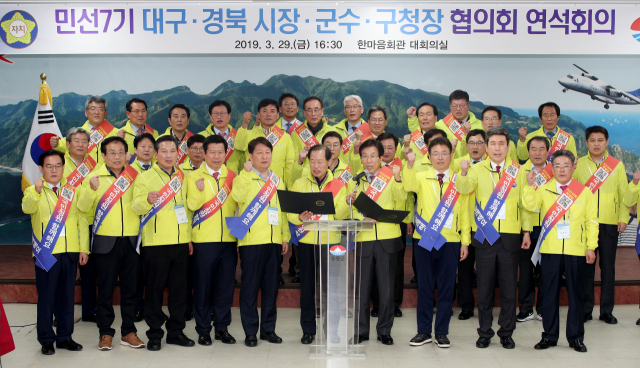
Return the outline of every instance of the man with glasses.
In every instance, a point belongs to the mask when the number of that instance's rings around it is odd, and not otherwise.
[[[133,142],[136,137],[146,133],[148,133],[152,135],[154,139],[158,137],[158,132],[152,128],[146,123],[148,114],[147,111],[147,105],[145,101],[138,98],[133,98],[126,103],[126,114],[128,119],[121,131],[124,131],[124,138],[128,145],[129,153],[135,153],[135,148]]]
[[[291,135],[296,127],[302,124],[297,118],[297,115],[299,111],[299,102],[298,98],[294,95],[290,93],[283,93],[279,98],[278,102],[282,116],[275,124],[280,127],[286,132]]]
[[[362,123],[367,123],[361,118],[364,111],[363,103],[360,96],[356,95],[350,95],[345,97],[343,102],[344,106],[344,114],[347,117],[332,127],[341,135],[342,139],[344,139],[359,128]]]
[[[211,123],[205,130],[199,133],[201,135],[205,138],[214,135],[221,135],[226,141],[228,146],[227,151],[227,159],[225,166],[237,174],[241,170],[244,163],[244,152],[235,148],[235,143],[237,131],[231,126],[229,124],[231,117],[231,105],[227,102],[223,100],[217,100],[209,105],[209,115]]]
[[[542,286],[544,295],[542,310],[544,315],[542,339],[533,347],[537,350],[543,350],[558,344],[560,320],[559,311],[561,285],[565,280],[569,303],[566,325],[566,335],[570,347],[579,352],[588,352],[584,344],[583,281],[586,277],[586,268],[595,262],[595,250],[598,246],[598,220],[596,199],[590,190],[573,177],[575,157],[569,150],[557,150],[551,157],[554,177],[535,191],[534,186],[536,174],[532,171],[526,175],[527,185],[523,188],[522,203],[528,211],[539,211],[544,214],[545,219],[541,232],[540,244],[536,245],[544,279]]]
[[[465,134],[472,129],[482,129],[482,122],[475,117],[474,113],[470,112],[469,95],[466,91],[460,90],[454,90],[449,96],[449,107],[451,112],[452,118],[460,124]],[[447,137],[455,147],[454,150],[456,157],[463,157],[466,153],[466,146],[464,141],[459,142],[451,128],[444,123],[444,118],[436,121],[436,127],[443,130],[447,133]],[[455,144],[454,140],[461,144]]]
[[[549,154],[553,154],[554,150],[565,149],[571,152],[577,157],[576,145],[574,137],[570,134],[557,126],[560,118],[560,108],[555,102],[547,102],[539,106],[538,113],[540,120],[542,124],[541,128],[527,135],[527,127],[521,127],[518,131],[520,138],[517,143],[517,155],[519,159],[523,161],[529,158],[527,147],[527,142],[534,136],[540,136],[547,137],[551,144],[551,148]]]
[[[497,126],[502,126],[501,118],[502,116],[501,110],[494,106],[487,106],[482,112],[482,127],[485,132],[492,127]],[[510,140],[509,143],[509,156],[512,160],[512,161],[517,163],[519,162],[514,142]]]
[[[306,119],[304,124],[298,126],[291,134],[293,143],[299,158],[306,158],[310,147],[321,141],[323,137],[327,132],[334,131],[334,128],[327,123],[322,119],[324,114],[323,104],[323,100],[316,96],[312,96],[305,99],[303,103],[304,114]]]
[[[354,173],[359,172],[362,168],[362,163],[360,159],[359,150],[363,140],[375,139],[383,133],[384,133],[387,125],[387,109],[378,105],[373,105],[367,112],[370,131],[371,133],[369,137],[365,137],[362,131],[356,131],[356,139],[353,143],[349,152],[348,161]],[[404,158],[401,147],[398,141],[396,148],[395,158],[403,159]]]

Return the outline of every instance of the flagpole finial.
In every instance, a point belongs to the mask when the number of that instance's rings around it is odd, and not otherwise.
[[[42,73],[40,76],[41,79],[44,84],[45,82],[47,77],[45,73]]]

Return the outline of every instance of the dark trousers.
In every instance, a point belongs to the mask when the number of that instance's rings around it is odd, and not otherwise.
[[[379,292],[379,315],[376,329],[378,335],[389,335],[393,325],[395,308],[394,307],[394,287],[398,252],[388,253],[383,247],[379,241],[362,243],[362,247],[370,246],[372,249],[367,256],[362,256],[360,261],[361,273],[361,277],[359,301],[360,305],[359,330],[360,335],[368,336],[370,329],[370,296],[374,275],[376,275],[377,284]]]
[[[142,247],[142,253],[145,277],[145,298],[144,318],[149,327],[147,334],[148,339],[161,339],[164,335],[162,328],[165,321],[162,309],[164,289],[166,285],[169,291],[168,301],[169,319],[166,323],[167,337],[177,337],[182,333],[185,326],[185,316],[187,301],[187,276],[189,252],[189,244],[174,244]]]
[[[136,312],[144,312],[144,290],[145,282],[144,275],[143,258],[138,256],[138,271],[137,275],[136,298],[136,304],[135,308]]]
[[[120,305],[122,321],[121,328],[121,335],[125,336],[132,332],[137,332],[135,325],[135,317],[136,295],[139,256],[129,238],[118,238],[110,252],[106,254],[93,253],[91,257],[95,258],[98,278],[97,320],[100,336],[104,335],[115,336],[115,330],[111,327],[115,317],[113,305],[113,297],[116,284],[119,279],[121,301]]]
[[[542,272],[545,276],[543,285],[544,291],[544,297],[542,307],[544,331],[542,337],[557,342],[559,338],[559,301],[563,271],[566,279],[566,285],[569,301],[569,308],[567,317],[566,334],[569,343],[578,340],[583,341],[584,337],[583,290],[584,278],[587,264],[585,256],[575,256],[556,254],[541,254],[541,262]]]
[[[404,259],[406,251],[406,240],[407,224],[403,223],[400,226],[402,235],[401,240],[404,248],[398,252],[394,286],[394,307],[399,308],[403,301],[404,283]],[[374,273],[374,278],[372,283],[371,298],[373,304],[373,308],[379,308],[379,293],[378,291],[376,275]]]
[[[529,314],[529,313],[533,312],[533,306],[535,301],[536,307],[536,311],[540,314],[542,303],[542,274],[540,271],[540,266],[534,266],[531,260],[540,232],[540,227],[536,226],[530,234],[531,244],[529,250],[520,250],[519,266],[518,304],[520,302],[520,312]],[[537,297],[534,282],[534,274],[539,273]]]
[[[81,285],[82,316],[96,315],[97,301],[97,293],[96,289],[97,285],[96,281],[97,277],[96,272],[96,265],[94,256],[89,258],[86,264],[78,266],[80,275]],[[89,234],[92,234],[93,225],[89,225]]]
[[[478,292],[478,311],[480,327],[478,333],[480,337],[492,338],[495,334],[492,325],[493,318],[492,313],[495,297],[496,280],[498,281],[501,307],[498,322],[500,328],[497,333],[500,338],[511,336],[516,326],[516,310],[517,276],[521,235],[501,233],[499,239],[491,246],[486,239],[481,248],[476,247],[477,286]],[[472,241],[476,246],[480,244],[472,237]]]
[[[415,250],[417,263],[418,291],[417,317],[418,333],[431,335],[433,318],[433,294],[436,282],[438,287],[438,293],[437,300],[438,308],[435,325],[435,335],[448,335],[452,309],[457,266],[460,256],[460,243],[451,243],[447,242],[438,250],[434,249],[429,251],[417,244]]]
[[[189,255],[188,259],[187,280],[187,307],[186,311],[193,311],[193,294],[194,288],[193,279],[194,259],[194,255]]]
[[[412,238],[412,269],[414,273],[414,275],[417,275],[417,270],[415,256],[415,247],[419,245],[416,243],[420,240],[418,239]]]
[[[612,313],[614,307],[615,291],[615,265],[618,240],[618,230],[617,225],[599,224],[599,234],[598,247],[595,251],[596,255],[596,262],[599,258],[599,264],[601,272],[600,314]],[[584,313],[592,313],[594,306],[594,282],[596,263],[591,264],[587,264],[584,286]]]
[[[235,273],[237,262],[237,249],[236,242],[219,242],[215,243],[193,243],[193,285],[193,309],[196,325],[195,329],[199,334],[205,332],[209,333],[212,329],[211,316],[211,296],[215,295],[213,306],[216,315],[215,326],[215,332],[226,331],[231,322],[231,308],[233,301],[235,282]]]
[[[239,251],[242,273],[241,277],[240,302],[240,311],[242,324],[246,335],[257,335],[259,328],[262,333],[275,331],[277,316],[276,302],[278,291],[278,268],[281,262],[281,245],[271,243],[267,244],[240,246]],[[257,307],[258,292],[260,292],[261,300],[261,312],[259,318]]]
[[[316,283],[316,270],[319,259],[319,246],[303,243],[299,243],[298,247],[298,260],[300,267],[300,287],[301,291],[300,298],[300,325],[304,333],[316,334],[316,307],[315,303]]]
[[[465,260],[458,262],[458,274],[457,297],[458,304],[459,304],[464,312],[473,312],[475,305],[475,298],[473,292],[474,272],[474,268],[476,260],[476,250],[474,246],[469,246],[469,254]]]
[[[36,285],[38,294],[37,309],[37,339],[42,344],[49,342],[62,342],[71,338],[74,330],[74,301],[75,283],[78,260],[78,253],[63,253],[52,255],[58,260],[48,272],[35,265]],[[55,333],[53,327],[53,320],[54,314],[57,320],[57,327]]]

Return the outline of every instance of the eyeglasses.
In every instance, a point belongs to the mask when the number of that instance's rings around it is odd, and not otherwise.
[[[86,110],[89,110],[93,112],[94,111],[103,112],[107,110],[104,108],[97,108],[93,106],[91,107],[90,107]]]
[[[338,143],[330,144],[326,143],[328,144],[324,144],[324,146],[331,149],[332,148],[338,148],[342,146]]]
[[[488,122],[491,121],[496,122],[494,121],[498,121],[501,120],[497,117],[490,117],[492,118],[486,117],[488,118],[484,118],[483,120]]]
[[[201,152],[205,150],[204,149],[203,147],[193,147],[193,146],[189,148],[189,150],[197,152]]]
[[[62,170],[63,166],[64,165],[51,165],[49,164],[44,166],[47,171],[57,171]]]
[[[471,141],[467,143],[468,146],[473,147],[480,147],[484,145],[485,143],[484,141],[480,141],[476,142]]]
[[[309,108],[304,110],[306,111],[306,112],[310,114],[316,113],[314,114],[316,114],[320,112],[322,110],[319,108]]]
[[[228,115],[228,113],[226,112],[214,112],[216,113],[212,113],[211,116],[218,117],[224,117]]]
[[[385,119],[383,118],[371,118],[370,117],[369,122],[377,123],[376,122],[382,123],[385,122]]]
[[[82,140],[78,139],[74,139],[73,138],[72,143],[77,144],[87,144],[88,142],[88,140],[84,139]]]
[[[356,110],[362,107],[363,106],[357,105],[346,105],[345,108],[345,110]]]
[[[542,117],[546,119],[547,118],[553,118],[557,117],[557,114],[553,113],[549,114],[543,114]]]
[[[450,153],[448,152],[443,153],[435,152],[437,153],[432,153],[431,152],[430,157],[443,158],[450,156]]]
[[[379,157],[378,155],[374,155],[372,156],[361,156],[361,161],[368,161],[378,159]]]
[[[451,109],[455,110],[462,109],[463,109],[469,105],[467,104],[462,104],[458,105],[451,105]]]
[[[134,114],[136,115],[139,114],[146,114],[147,112],[147,110],[145,109],[141,110],[134,110],[130,112]]]
[[[126,155],[126,152],[124,151],[119,151],[117,152],[111,151],[107,153],[108,156],[113,157],[121,157]]]
[[[572,165],[553,165],[553,168],[556,170],[567,170],[574,166]]]
[[[297,105],[297,103],[293,102],[286,102],[282,104],[285,107],[296,107]]]

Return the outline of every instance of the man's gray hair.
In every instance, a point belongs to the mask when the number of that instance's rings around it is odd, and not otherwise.
[[[85,109],[86,111],[89,107],[90,103],[103,104],[104,104],[105,111],[107,108],[107,102],[103,97],[97,96],[91,96],[85,103]]]
[[[506,137],[507,142],[511,141],[510,140],[510,134],[507,129],[501,126],[494,126],[496,127],[492,127],[486,131],[486,139],[487,145],[491,136],[496,135],[500,135]]]
[[[551,163],[553,164],[556,158],[561,157],[565,157],[569,158],[572,164],[572,166],[575,161],[575,157],[574,154],[570,151],[565,149],[561,149],[556,151],[552,153],[551,158]]]
[[[351,100],[357,100],[361,107],[362,105],[363,107],[363,103],[361,97],[357,95],[349,95],[344,98],[344,106],[346,107],[347,102]]]
[[[75,127],[70,129],[69,130],[66,135],[66,140],[68,143],[71,142],[73,136],[80,133],[83,134],[85,134],[88,141],[90,138],[90,134],[84,129],[80,127]]]

